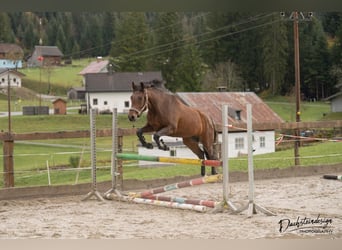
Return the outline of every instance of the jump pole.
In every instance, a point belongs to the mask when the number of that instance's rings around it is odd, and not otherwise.
[[[214,210],[214,212],[219,212],[226,208],[230,210],[232,210],[232,212],[236,212],[237,210],[236,206],[230,201],[229,196],[229,179],[228,146],[228,105],[224,104],[221,109],[222,115],[222,133],[221,154],[222,161],[223,183],[223,200]]]
[[[326,174],[328,175],[323,175],[324,180],[325,179],[336,180],[342,181],[342,175],[330,175]]]
[[[117,158],[124,160],[135,160],[150,161],[154,162],[173,163],[183,164],[194,165],[202,165],[216,167],[220,167],[222,166],[222,162],[218,160],[206,160],[187,158],[168,157],[154,156],[146,155],[142,155],[126,153],[117,153]]]
[[[94,109],[90,109],[90,130],[91,150],[91,157],[92,177],[92,187],[91,191],[87,194],[85,198],[82,199],[83,201],[95,196],[97,200],[101,201],[105,201],[101,195],[97,190],[97,186],[96,173],[97,169],[96,164],[96,122],[95,118],[96,116],[95,111]]]
[[[113,108],[112,119],[112,147],[111,166],[112,185],[111,189],[107,191],[104,195],[106,196],[111,193],[116,193],[116,194],[121,196],[121,194],[117,188],[118,184],[117,183],[117,179],[120,174],[119,174],[117,170],[117,166],[118,142],[117,137],[118,139],[118,127],[117,112],[117,108]]]
[[[274,213],[259,205],[254,201],[254,176],[253,155],[253,147],[252,143],[253,139],[252,128],[252,106],[248,102],[247,107],[247,136],[248,158],[248,170],[249,188],[248,199],[249,199],[248,203],[237,211],[235,212],[241,212],[245,210],[249,210],[248,211],[247,217],[252,217],[252,215],[257,213],[257,211],[260,211],[268,215],[274,216],[275,214]]]

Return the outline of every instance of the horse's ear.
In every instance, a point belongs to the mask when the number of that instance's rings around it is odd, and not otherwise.
[[[136,89],[135,83],[132,81],[132,90],[135,91]]]
[[[144,87],[145,87],[143,82],[140,82],[141,91],[144,91]]]

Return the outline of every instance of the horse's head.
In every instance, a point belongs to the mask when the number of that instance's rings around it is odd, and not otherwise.
[[[141,81],[140,85],[135,85],[134,81],[133,83],[132,81],[132,88],[133,92],[130,98],[131,98],[131,106],[129,110],[128,117],[129,121],[134,121],[138,118],[139,118],[142,113],[147,109],[148,101],[148,95],[143,83]]]

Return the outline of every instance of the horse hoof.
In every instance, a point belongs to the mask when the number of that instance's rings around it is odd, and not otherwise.
[[[206,173],[205,168],[206,167],[201,166],[201,176],[205,176]]]
[[[146,143],[146,146],[144,146],[148,149],[153,149],[153,147],[152,143]]]

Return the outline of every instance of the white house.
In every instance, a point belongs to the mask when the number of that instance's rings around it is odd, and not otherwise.
[[[159,71],[157,72],[115,72],[93,73],[88,73],[84,75],[85,81],[85,88],[87,105],[87,109],[93,108],[98,110],[99,113],[111,112],[115,106],[117,109],[118,113],[127,113],[130,106],[130,97],[132,93],[132,82],[138,83],[142,81],[144,82],[151,81],[155,79],[162,80],[161,72]]]
[[[0,43],[0,68],[13,69],[22,68],[22,61],[24,54],[24,53],[21,47],[15,44],[5,43]]]
[[[246,126],[247,116],[246,107],[247,103],[252,104],[252,120],[253,124],[260,123],[280,123],[284,121],[275,113],[253,92],[211,92],[189,93],[176,93],[184,102],[190,106],[195,107],[207,114],[211,116],[218,130],[222,127],[222,115],[221,108],[223,104],[228,104],[228,124],[233,126],[228,129],[228,156],[231,158],[248,154]],[[163,151],[156,148],[152,149],[148,149],[138,146],[138,152],[142,155],[167,156],[174,156],[188,158],[198,158],[187,147],[182,144],[182,138],[161,137],[164,141],[173,150],[167,151]],[[253,132],[253,149],[255,155],[267,153],[275,152],[275,130],[259,130]],[[155,164],[141,161],[140,164]],[[222,137],[219,133],[219,142],[222,142]]]
[[[10,83],[10,87],[21,87],[22,85],[22,80],[21,78],[26,75],[16,70],[0,68],[0,88],[3,88],[8,87],[8,83]]]

